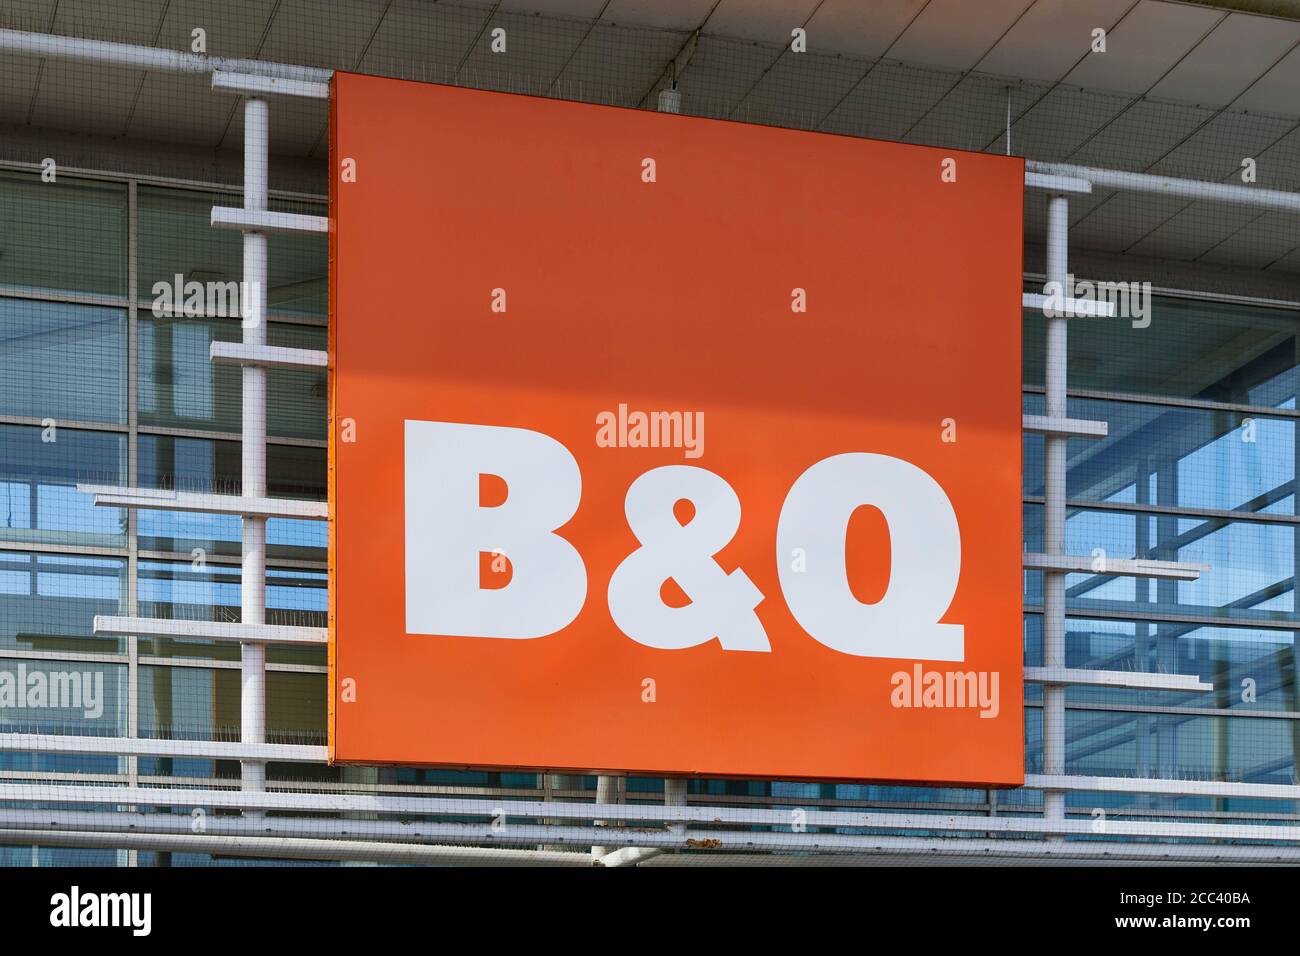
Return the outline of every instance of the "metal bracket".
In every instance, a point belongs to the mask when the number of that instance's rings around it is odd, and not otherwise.
[[[213,206],[210,224],[214,227],[266,233],[329,233],[329,217],[258,210],[250,210],[238,207],[223,207]]]
[[[213,72],[211,86],[213,90],[255,96],[276,95],[322,99],[328,99],[330,94],[330,84],[326,82],[315,82],[298,79],[289,79],[260,75],[236,73],[218,70]]]

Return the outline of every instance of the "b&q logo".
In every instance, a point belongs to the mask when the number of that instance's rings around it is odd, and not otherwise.
[[[576,620],[588,598],[588,577],[581,553],[555,530],[569,522],[581,504],[582,482],[579,464],[566,446],[534,430],[409,420],[405,424],[406,629],[407,633],[518,639],[539,638],[563,630]],[[821,460],[798,476],[780,508],[773,560],[787,607],[807,634],[826,647],[851,656],[963,661],[963,626],[940,622],[956,590],[962,561],[957,517],[944,490],[924,471],[896,457],[850,452]],[[712,557],[729,544],[742,522],[742,503],[727,479],[701,466],[665,465],[643,472],[626,491],[623,514],[639,545],[616,566],[606,589],[608,610],[619,631],[643,646],[673,650],[717,641],[722,650],[768,652],[773,648],[756,608],[766,598],[741,567],[727,573]],[[889,588],[878,602],[865,604],[854,595],[847,574],[845,543],[849,518],[862,506],[878,508],[890,528]],[[507,557],[513,574],[505,588],[482,588],[479,557],[486,552]],[[480,505],[480,476],[500,477],[510,490],[505,502],[492,508]],[[685,591],[691,603],[676,608],[665,603],[660,589],[671,578]],[[683,525],[673,509],[683,500],[691,505],[692,517]]]
[[[332,151],[352,172],[332,182],[331,751],[335,761],[803,779],[1015,784],[1023,781],[1020,434],[1021,161],[959,152],[957,180],[940,176],[950,153],[909,146],[339,74],[334,81]]]

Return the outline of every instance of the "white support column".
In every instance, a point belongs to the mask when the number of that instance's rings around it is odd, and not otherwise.
[[[1045,480],[1044,553],[1049,556],[1065,556],[1066,455],[1068,438],[1063,433],[1045,433]],[[1043,569],[1043,666],[1048,670],[1065,668],[1065,571]],[[1046,318],[1046,357],[1045,366],[1046,418],[1067,419],[1067,319],[1058,315]],[[1063,775],[1065,771],[1065,686],[1046,684],[1043,689],[1043,775]],[[1074,291],[1065,287],[1068,280],[1068,198],[1054,193],[1049,199],[1046,274],[1049,283],[1058,283],[1064,297],[1069,297]],[[1050,823],[1062,823],[1065,815],[1065,793],[1044,790],[1044,819]]]
[[[618,800],[618,778],[612,775],[599,775],[597,779],[596,804],[616,804]],[[598,861],[612,851],[613,847],[602,845],[592,845],[591,850],[591,855],[593,862]],[[593,821],[594,826],[599,827],[607,825],[608,821],[598,819]]]
[[[247,364],[242,369],[242,495],[259,499],[266,496],[266,368]],[[266,100],[250,96],[245,102],[244,155],[244,208],[253,213],[267,210],[269,170],[269,112]],[[267,237],[264,232],[244,231],[243,238],[244,287],[241,291],[243,344],[258,347],[266,345]],[[245,515],[242,520],[241,622],[258,626],[265,623],[266,517]],[[250,744],[266,743],[266,646],[260,642],[241,644],[241,743]],[[265,791],[266,763],[247,759],[241,763],[242,790]],[[260,810],[249,814],[261,816]]]

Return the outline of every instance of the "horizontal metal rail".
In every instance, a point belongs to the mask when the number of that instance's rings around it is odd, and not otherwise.
[[[210,360],[216,363],[246,365],[270,368],[327,368],[329,355],[327,351],[262,345],[251,345],[243,342],[213,341],[210,346]]]
[[[0,733],[0,751],[206,757],[217,759],[238,759],[247,753],[255,759],[324,764],[328,748],[314,745],[257,744],[217,741]],[[1049,789],[1085,792],[1107,792],[1300,801],[1299,785],[1135,777],[1114,777],[1026,774],[1024,786],[1028,789]],[[274,794],[269,809],[292,810],[325,810],[396,813],[439,813],[438,804],[419,798],[408,799],[362,794]],[[667,807],[660,805],[600,805],[599,817],[605,819],[627,818],[688,821],[693,820],[716,821],[733,812],[776,814],[765,821],[775,825],[789,820],[788,811],[717,810],[706,807]],[[222,801],[223,806],[240,807],[247,794],[213,790],[167,791],[145,790],[118,797],[115,793],[90,794],[86,788],[68,788],[97,802],[201,805],[205,797]],[[541,802],[530,805],[509,801],[512,812],[521,813],[530,807],[540,816],[561,817],[565,807],[572,807],[579,816],[591,816],[594,804],[564,804]],[[808,811],[835,813],[833,825],[851,825],[839,811]],[[457,800],[446,812],[465,813],[465,802]],[[0,799],[30,799],[31,787],[26,788],[27,797],[4,796]],[[755,822],[750,816],[735,822]],[[474,798],[486,805],[489,798]]]
[[[1063,176],[1038,173],[1026,171],[1024,180],[1025,188],[1043,190],[1059,194],[1071,193],[1082,194],[1092,193],[1092,184],[1088,180]]]
[[[1269,208],[1292,213],[1300,212],[1300,193],[1296,193],[1244,185],[1219,183],[1064,164],[1027,160],[1026,170],[1038,174],[1085,181],[1104,188],[1169,196],[1183,199],[1207,201],[1238,205]]]
[[[97,634],[249,643],[328,644],[328,629],[319,627],[254,624],[192,620],[162,619],[125,616],[96,615],[93,620],[93,632]]]
[[[281,837],[223,836],[189,833],[165,833],[62,831],[50,828],[0,829],[0,841],[9,845],[171,851],[262,859],[316,860],[423,864],[491,866],[543,865],[548,866],[593,866],[589,854],[574,852],[409,844],[345,840],[298,839]]]
[[[1253,841],[1300,844],[1300,825],[1238,824],[1203,823],[1076,818],[1053,821],[1038,817],[902,814],[834,814],[846,818],[866,817],[853,822],[802,822],[803,830],[707,829],[683,829],[671,827],[626,826],[608,822],[601,826],[534,823],[546,814],[546,808],[521,818],[507,815],[514,807],[509,804],[469,808],[463,805],[447,815],[494,817],[489,822],[427,822],[422,825],[424,836],[441,842],[524,846],[546,844],[643,846],[667,849],[717,849],[767,851],[861,852],[870,849],[879,838],[872,834],[845,833],[844,829],[926,830],[952,834],[1007,834],[1009,843],[1018,834],[1041,836],[1113,837]],[[102,803],[107,801],[49,799],[35,795],[28,793],[24,801]],[[794,817],[786,812],[782,826],[791,827]],[[239,796],[263,797],[256,791],[240,791]],[[31,809],[32,820],[40,820],[43,810]],[[214,804],[199,802],[185,805],[203,809]],[[834,832],[810,832],[820,826],[831,828]],[[762,826],[742,819],[740,825]],[[583,805],[589,817],[593,805]],[[60,789],[114,789],[65,787]],[[547,804],[564,810],[567,805]],[[596,810],[602,820],[608,816]]]
[[[31,784],[0,784],[0,802],[137,806],[380,814],[428,817],[490,817],[485,824],[431,824],[438,839],[498,843],[501,832],[526,833],[518,843],[554,842],[545,834],[562,832],[556,825],[524,823],[533,820],[604,821],[603,827],[584,827],[577,843],[686,847],[689,840],[714,839],[716,832],[674,829],[671,823],[756,827],[826,827],[841,831],[847,829],[923,830],[957,833],[1057,834],[1087,836],[1098,834],[1095,820],[1076,818],[1054,821],[1037,816],[985,816],[969,814],[842,811],[794,808],[774,810],[760,808],[547,802],[539,800],[499,800],[378,796],[371,794],[305,793]],[[1224,839],[1300,843],[1300,825],[1199,823],[1181,821],[1109,820],[1105,832],[1114,836],[1179,839]],[[774,831],[762,834],[730,833],[727,839],[734,847],[737,837],[749,836],[771,849],[799,849],[801,832]],[[662,826],[664,839],[634,844],[628,838],[642,831],[646,822]],[[1039,778],[1056,790],[1074,789],[1057,782],[1066,778]]]
[[[254,74],[228,72],[223,70],[217,70],[212,72],[212,90],[246,95],[264,96],[271,95],[326,99],[330,96],[330,84],[324,81],[319,82]]]
[[[1109,777],[1074,775],[1052,776],[1037,774],[1025,774],[1025,788],[1052,789],[1079,792],[1100,792],[1253,799],[1300,800],[1300,786],[1292,784],[1261,784],[1257,783],[1136,777]]]
[[[1155,672],[1094,670],[1077,668],[1060,668],[1026,667],[1024,671],[1025,682],[1067,685],[1089,685],[1121,688],[1192,692],[1207,692],[1215,689],[1213,684],[1204,682],[1196,675],[1168,674]]]
[[[153,71],[192,74],[209,74],[217,71],[268,76],[312,82],[328,82],[333,73],[331,69],[268,62],[257,60],[223,57],[84,38],[6,29],[0,29],[0,51],[61,60],[98,63]]]
[[[1076,419],[1026,414],[1022,416],[1022,427],[1025,431],[1044,434],[1063,435],[1071,437],[1104,438],[1108,436],[1108,421]]]
[[[296,839],[279,837],[235,837],[188,833],[113,833],[26,828],[0,830],[3,841],[17,845],[30,845],[176,851],[256,858],[340,860],[397,863],[470,863],[476,865],[606,866],[610,857],[594,860],[589,853],[443,845],[433,846],[369,841]],[[960,858],[971,863],[1009,859],[1029,862],[1078,861],[1180,864],[1211,863],[1234,865],[1293,865],[1300,862],[1300,848],[1285,846],[1190,845],[1085,841],[1004,840],[877,836],[870,843],[837,854],[861,859],[882,856],[929,862],[939,856]],[[702,853],[658,855],[656,864],[688,865],[712,862],[735,864],[748,858],[729,845]],[[764,865],[785,862],[802,866],[837,857],[819,857],[795,850],[787,856],[764,856]]]
[[[1023,293],[1022,298],[1022,307],[1037,310],[1046,310],[1049,306],[1062,317],[1071,318],[1105,318],[1114,317],[1116,313],[1115,303],[1094,299],[1060,298],[1037,293]]]
[[[78,493],[93,494],[95,505],[106,506],[196,512],[201,513],[242,515],[309,520],[323,520],[328,518],[328,503],[320,501],[274,498],[261,498],[155,489],[77,484]]]
[[[121,756],[182,757],[230,760],[252,759],[282,762],[324,764],[328,758],[328,747],[316,745],[269,744],[246,744],[242,742],[87,736],[51,734],[0,733],[0,752],[104,754]]]
[[[1088,555],[1058,555],[1039,553],[1025,553],[1023,561],[1026,570],[1050,570],[1077,573],[1185,580],[1197,580],[1201,574],[1211,571],[1211,565],[1200,563],[1185,563],[1139,558],[1135,559],[1103,557],[1096,557]]]
[[[213,227],[237,229],[244,231],[270,233],[327,233],[329,229],[329,217],[323,216],[246,209],[239,207],[225,207],[213,206],[210,223]]]

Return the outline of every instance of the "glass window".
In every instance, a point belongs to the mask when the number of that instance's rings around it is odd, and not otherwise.
[[[44,182],[37,173],[0,172],[0,260],[0,284],[47,292],[126,296],[126,244],[127,188],[125,184],[74,178],[59,173],[55,182]]]
[[[238,341],[243,337],[238,320],[141,319],[138,324],[139,371],[138,410],[140,424],[239,433],[242,415],[241,367],[210,362],[209,349],[212,340]],[[327,373],[320,369],[272,369],[268,371],[268,434],[283,437],[325,439],[327,431]],[[267,332],[270,345],[323,350],[327,349],[327,332],[323,327],[270,323]]]
[[[239,442],[166,436],[140,435],[138,481],[143,486],[229,494],[238,493],[241,480],[241,451]],[[138,513],[138,532],[142,549],[190,553],[197,547],[211,555],[239,555],[241,542],[241,523],[238,516],[149,510]],[[268,492],[273,497],[325,500],[327,493],[326,449],[272,444],[267,446]],[[324,521],[273,519],[268,520],[268,555],[271,560],[326,560],[328,527]]]
[[[1129,319],[1078,319],[1069,321],[1068,376],[1070,389],[1149,394],[1271,407],[1293,407],[1296,393],[1296,314],[1290,311],[1166,296],[1152,296],[1149,325],[1137,329]],[[1040,311],[1024,310],[1024,382],[1038,387],[1044,385],[1045,322]]]
[[[1067,752],[1066,774],[1107,776],[1158,776],[1176,779],[1224,779],[1263,783],[1291,784],[1296,761],[1291,719],[1234,719],[1227,717],[1175,714],[1138,714],[1069,708],[1066,713]]]
[[[122,509],[94,506],[92,496],[76,491],[77,483],[122,484],[125,476],[126,436],[115,433],[7,425],[0,425],[0,540],[103,546],[122,546],[125,535],[125,513]]]
[[[1080,686],[1067,688],[1067,698],[1072,702],[1145,707],[1230,709],[1244,712],[1299,711],[1295,681],[1295,631],[1244,626],[1207,626],[1175,622],[1092,618],[1070,615],[1066,627],[1066,660],[1069,667],[1102,670],[1195,675],[1214,685],[1214,690],[1197,693]],[[1025,616],[1026,665],[1042,666],[1042,615],[1032,612]]]
[[[126,422],[127,320],[125,310],[0,297],[0,413],[59,422],[76,420],[115,423]]]
[[[141,665],[140,670],[140,733],[142,737],[184,740],[240,740],[240,671],[236,668],[207,668]],[[270,671],[267,676],[267,740],[274,743],[322,745],[326,743],[325,731],[328,683],[325,675]]]
[[[1095,560],[1141,558],[1210,565],[1195,581],[1158,580],[1102,573],[1083,573],[1066,575],[1067,607],[1076,612],[1212,618],[1256,624],[1300,622],[1295,612],[1293,577],[1298,544],[1297,525],[1262,521],[1230,521],[1223,518],[1199,518],[1141,512],[1070,509],[1066,521],[1066,553],[1092,556]],[[1031,504],[1024,509],[1027,549],[1042,538],[1043,506]],[[1026,572],[1026,602],[1033,606],[1041,602],[1041,573]]]
[[[1108,422],[1108,435],[1102,439],[1068,439],[1067,446],[1069,500],[1158,505],[1194,509],[1294,514],[1295,419],[1238,413],[1221,410],[1075,398],[1067,404],[1070,417]],[[1039,498],[1043,492],[1043,435],[1025,435],[1024,488],[1027,495]],[[1027,413],[1041,413],[1042,395],[1028,394],[1025,403]]]
[[[0,554],[0,647],[50,652],[65,651],[104,653],[121,653],[121,643],[118,639],[93,636],[93,617],[123,614],[121,598],[125,592],[126,565],[123,559],[34,554],[4,550]]]
[[[126,695],[127,669],[124,665],[98,662],[0,658],[0,732],[101,736],[123,736],[126,732]]]
[[[199,555],[189,562],[139,561],[138,598],[141,616],[167,619],[236,622],[241,618],[241,573],[238,565],[212,564]],[[328,582],[326,572],[268,568],[266,579],[266,624],[327,627]],[[196,640],[140,639],[141,653],[158,656],[197,657],[235,661],[240,657],[237,643]],[[327,660],[324,646],[271,645],[267,656],[273,662],[323,665]]]
[[[242,280],[242,235],[238,230],[214,229],[210,224],[212,206],[243,206],[242,196],[237,193],[212,193],[148,187],[138,189],[139,254],[138,293],[147,311],[160,294],[170,295],[179,274],[182,283],[223,283]],[[328,314],[328,240],[325,234],[271,234],[268,241],[268,276],[267,305],[269,314],[324,317]],[[326,204],[271,199],[271,210],[312,215],[328,215]]]

